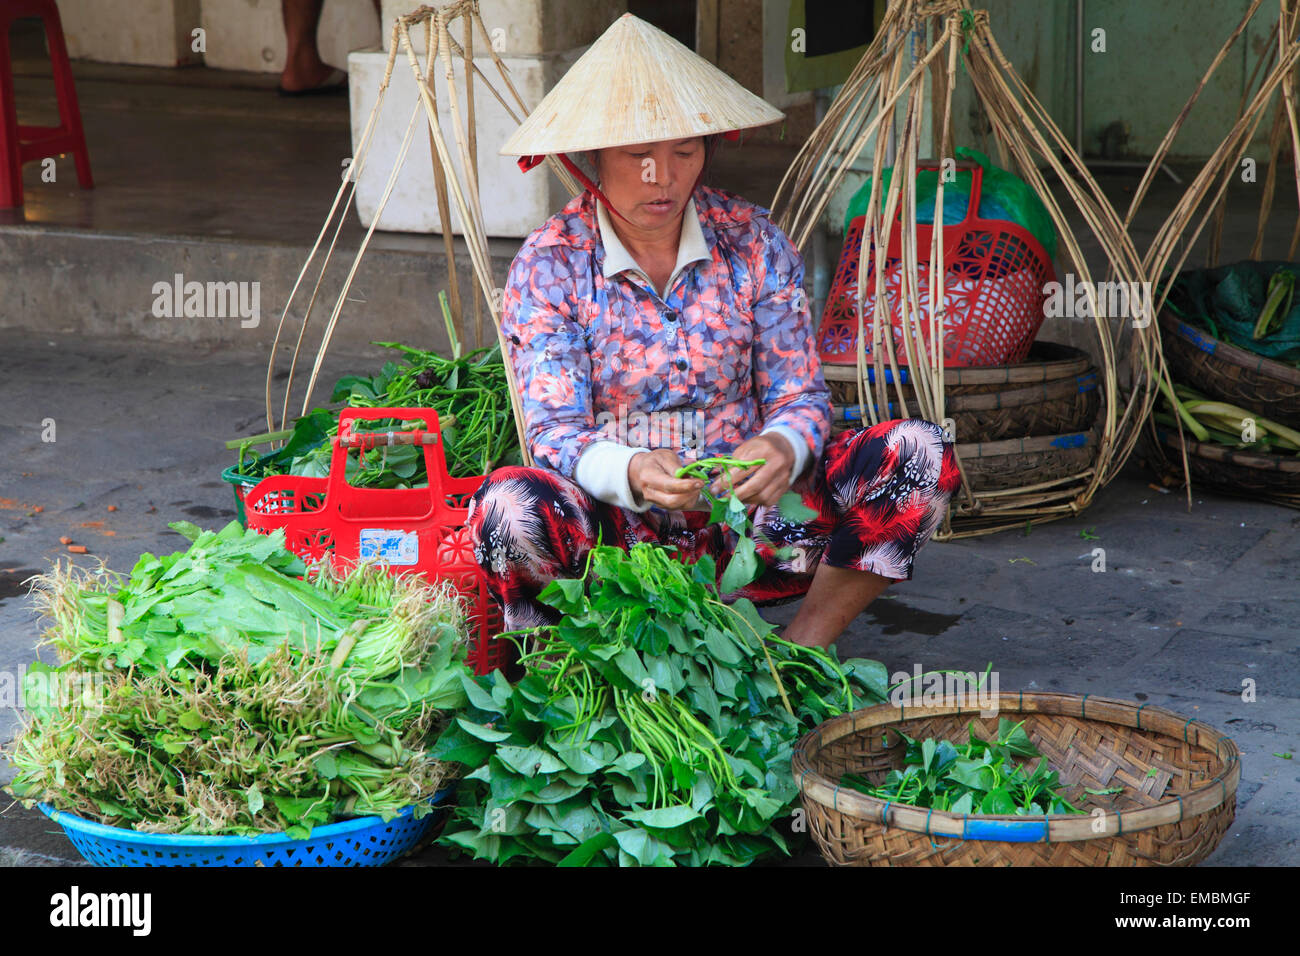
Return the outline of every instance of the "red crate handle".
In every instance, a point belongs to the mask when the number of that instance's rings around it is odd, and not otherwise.
[[[950,224],[944,223],[945,229],[965,225],[980,218],[977,211],[982,197],[982,178],[983,168],[980,164],[970,160],[955,160],[955,168],[959,170],[969,170],[972,174],[972,179],[967,212],[964,218],[957,223]],[[942,173],[942,162],[935,160],[917,160],[917,171],[936,171]],[[942,213],[936,208],[935,219],[941,221]],[[899,206],[899,215],[901,216],[902,202]]]
[[[977,214],[982,195],[982,165],[970,160],[955,160],[955,169],[971,171],[972,178],[967,211],[962,221],[950,224],[944,223],[944,259],[948,260],[956,254],[956,250],[961,241],[962,228],[984,221]],[[918,251],[922,251],[927,255],[932,242],[934,224],[917,223],[916,227]],[[901,256],[901,231],[895,227],[892,231],[886,253],[888,257],[897,258]],[[917,160],[917,173],[924,170],[942,173],[943,165],[939,160]],[[865,235],[866,229],[866,213],[853,220]],[[902,205],[900,201],[897,211],[895,225],[901,225]],[[936,208],[935,215],[941,222],[942,212]]]
[[[433,409],[404,407],[363,408],[349,407],[340,412],[338,437],[332,438],[331,465],[326,487],[326,506],[342,520],[354,523],[373,523],[377,521],[406,522],[431,520],[445,505],[444,487],[447,476],[438,416]],[[423,444],[428,485],[429,507],[421,514],[348,516],[344,510],[346,505],[362,497],[380,496],[392,490],[357,488],[348,484],[346,478],[346,458],[349,446],[345,438],[352,433],[352,422],[382,419],[424,420],[427,435],[437,440]],[[419,430],[392,430],[393,434],[421,434]]]

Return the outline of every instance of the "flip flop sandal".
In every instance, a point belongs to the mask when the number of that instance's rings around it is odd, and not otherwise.
[[[280,96],[293,98],[315,96],[329,96],[347,92],[347,73],[336,68],[331,70],[331,72],[324,83],[317,86],[298,90],[288,90],[278,85],[277,90]]]

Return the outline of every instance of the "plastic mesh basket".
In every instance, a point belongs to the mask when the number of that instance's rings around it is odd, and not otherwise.
[[[247,493],[259,483],[269,472],[276,473],[286,472],[293,457],[286,454],[285,449],[281,448],[247,460],[251,474],[240,474],[240,465],[232,465],[221,471],[221,480],[232,487],[236,503],[235,508],[237,519],[241,525],[247,527],[244,499]]]
[[[258,484],[258,479],[250,478],[238,473],[238,466],[230,466],[221,472],[221,480],[231,486],[234,492],[236,517],[241,526],[246,526],[246,515],[244,501],[245,495]]]
[[[1045,284],[1055,278],[1051,263],[1040,242],[1026,229],[1010,221],[981,219],[977,216],[983,175],[979,165],[973,165],[971,195],[966,219],[943,229],[944,252],[943,349],[946,367],[994,365],[1023,361],[1044,319]],[[856,364],[858,324],[857,299],[859,260],[867,217],[861,216],[851,221],[823,314],[817,346],[823,364]],[[876,296],[882,284],[887,297],[896,361],[901,365],[908,363],[903,343],[901,235],[904,226],[897,222],[891,233],[883,281],[873,273],[865,279],[863,327],[869,334]],[[918,301],[922,304],[921,339],[929,351],[929,260],[934,226],[916,224]],[[868,263],[874,263],[874,249],[868,249]],[[918,168],[940,168],[930,164],[918,164]]]
[[[374,815],[314,828],[307,839],[291,839],[283,834],[268,834],[256,837],[156,834],[109,826],[63,812],[43,803],[38,807],[61,827],[85,860],[104,867],[258,867],[355,867],[382,866],[396,860],[416,846],[446,812],[441,806],[417,819],[411,807],[387,822]],[[430,802],[440,805],[451,790],[441,790]]]

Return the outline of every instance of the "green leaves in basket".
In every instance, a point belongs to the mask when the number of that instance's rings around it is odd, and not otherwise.
[[[1061,797],[1059,775],[1050,769],[1024,730],[1024,721],[1015,724],[1001,717],[996,738],[990,742],[977,737],[972,722],[967,743],[959,747],[946,740],[928,739],[919,742],[896,730],[892,731],[906,743],[902,769],[891,769],[879,786],[857,774],[843,774],[840,784],[889,802],[964,814],[1021,815],[1052,813],[1084,813]],[[1031,771],[1028,762],[1017,762],[1016,757],[1038,758]]]
[[[396,343],[375,342],[402,354],[401,362],[387,361],[376,376],[346,375],[337,380],[329,401],[359,408],[433,408],[442,423],[442,448],[449,474],[454,478],[488,474],[494,467],[522,463],[499,345],[480,349],[452,360],[437,354]],[[241,449],[237,472],[252,480],[282,474],[319,478],[328,476],[332,452],[330,437],[337,434],[339,417],[338,408],[317,408],[294,422],[290,439],[275,453],[258,458],[247,456],[247,447]],[[413,446],[391,446],[385,453],[349,454],[347,480],[358,487],[403,488],[427,486],[422,450]],[[360,424],[356,430],[386,431],[403,427],[401,422],[377,419]]]

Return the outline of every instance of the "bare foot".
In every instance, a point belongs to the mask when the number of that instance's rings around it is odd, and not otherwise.
[[[313,62],[309,61],[301,64],[289,64],[281,74],[280,85],[282,89],[288,92],[297,92],[322,86],[334,75],[334,69],[317,58]]]

